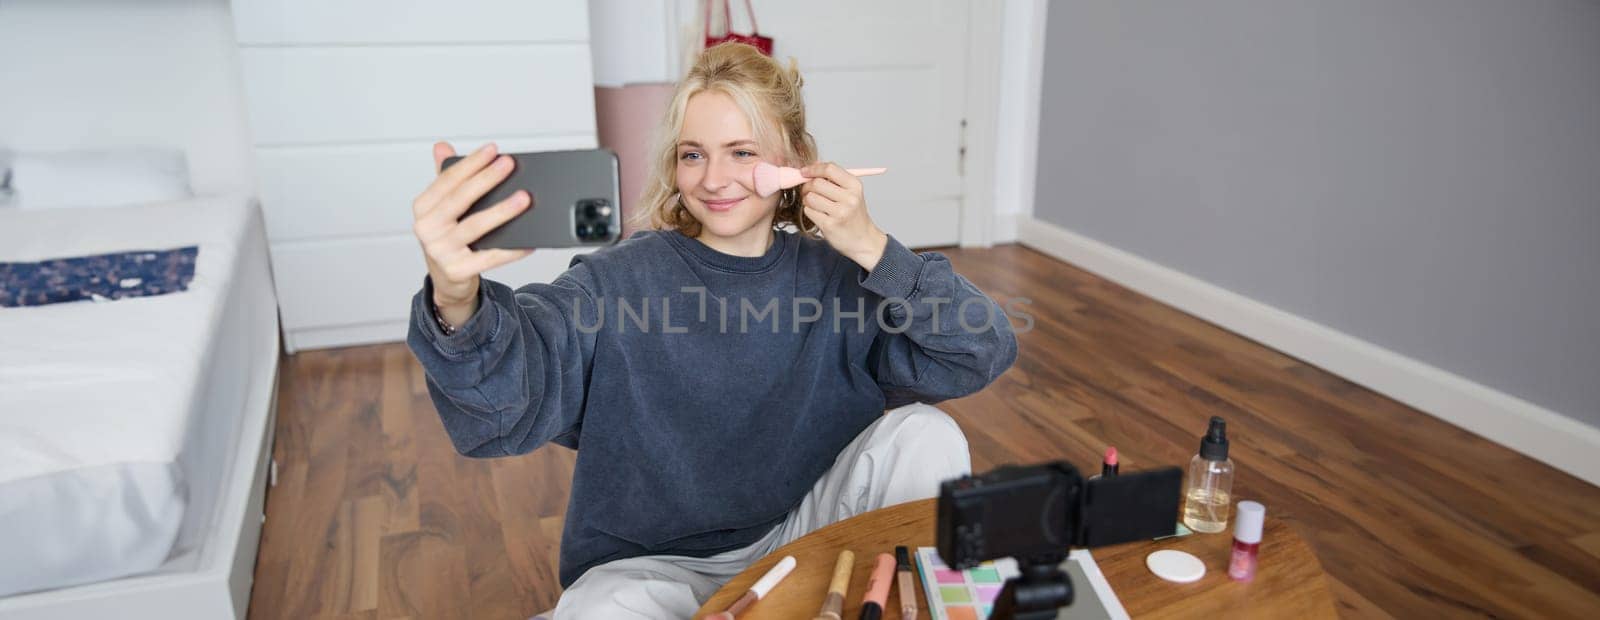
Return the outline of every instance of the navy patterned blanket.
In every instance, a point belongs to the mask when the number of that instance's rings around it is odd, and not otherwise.
[[[188,246],[174,249],[133,251],[78,257],[60,258],[34,262],[0,262],[0,307],[32,306],[84,300],[104,301],[135,297],[151,296],[185,291],[193,278],[198,246]]]

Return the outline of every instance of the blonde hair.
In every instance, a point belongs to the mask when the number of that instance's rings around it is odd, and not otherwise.
[[[778,148],[784,165],[799,166],[812,162],[817,155],[814,140],[805,128],[805,113],[801,93],[802,81],[796,62],[791,58],[787,69],[747,44],[729,42],[717,45],[702,51],[678,85],[655,136],[645,185],[639,202],[640,210],[632,219],[656,229],[675,229],[690,237],[698,236],[701,226],[683,203],[676,186],[677,146],[689,99],[700,92],[719,92],[729,96],[750,120],[755,139],[764,150]],[[816,237],[817,229],[804,215],[799,189],[781,190],[773,223],[777,225],[791,224],[800,231]]]

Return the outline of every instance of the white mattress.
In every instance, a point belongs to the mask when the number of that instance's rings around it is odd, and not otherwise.
[[[212,466],[234,451],[238,409],[215,395],[217,382],[230,383],[234,364],[216,356],[217,343],[243,333],[228,326],[229,316],[260,315],[229,308],[228,300],[240,277],[268,278],[265,268],[240,269],[267,260],[259,247],[241,260],[240,245],[261,234],[259,213],[248,198],[218,196],[134,207],[32,211],[0,210],[0,261],[27,261],[119,251],[199,245],[194,278],[185,292],[101,303],[77,302],[22,308],[0,308],[0,546],[6,557],[0,564],[0,595],[86,583],[159,569],[181,570],[188,542],[198,539],[212,517],[225,468]]]

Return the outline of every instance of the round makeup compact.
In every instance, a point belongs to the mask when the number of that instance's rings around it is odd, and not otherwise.
[[[1181,551],[1168,549],[1154,552],[1148,555],[1146,559],[1146,564],[1150,571],[1162,579],[1167,581],[1179,583],[1188,583],[1197,581],[1203,577],[1206,571],[1204,563],[1194,555]]]

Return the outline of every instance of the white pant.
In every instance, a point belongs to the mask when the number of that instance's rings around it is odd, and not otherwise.
[[[751,546],[706,558],[664,555],[635,557],[614,561],[591,568],[563,593],[554,614],[558,620],[643,618],[653,620],[691,617],[701,604],[741,571],[779,547],[823,526],[886,506],[937,496],[939,482],[971,473],[968,444],[960,428],[947,414],[932,406],[918,403],[891,410],[848,444],[800,503],[781,524]]]

